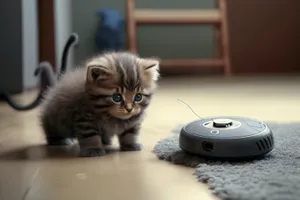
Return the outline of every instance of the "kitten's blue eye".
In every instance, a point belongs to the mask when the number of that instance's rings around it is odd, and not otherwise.
[[[143,96],[140,94],[136,94],[134,100],[138,102],[141,101]]]
[[[113,93],[112,98],[113,101],[118,103],[122,101],[122,96],[119,94],[114,94]]]

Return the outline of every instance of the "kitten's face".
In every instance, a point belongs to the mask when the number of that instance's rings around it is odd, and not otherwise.
[[[128,119],[133,116],[138,114],[149,105],[150,101],[150,96],[144,91],[139,88],[137,88],[131,91],[126,88],[124,88],[118,87],[110,97],[106,100],[110,105],[107,111],[110,115],[121,119]]]
[[[123,53],[109,53],[93,59],[88,63],[86,88],[90,97],[90,101],[96,113],[106,113],[114,117],[121,119],[128,119],[140,113],[147,108],[150,103],[152,94],[156,87],[156,82],[159,76],[158,71],[159,64],[157,60],[149,59],[142,59],[131,54],[122,52]]]

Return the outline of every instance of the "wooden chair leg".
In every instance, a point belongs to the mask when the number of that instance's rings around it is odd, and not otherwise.
[[[222,46],[221,41],[222,43],[222,37],[220,29],[220,25],[214,25],[214,41],[215,55],[216,59],[222,59],[223,52],[222,51]]]
[[[136,24],[134,16],[134,12],[135,6],[134,0],[127,0],[127,6],[126,11],[127,9],[127,35],[128,47],[129,51],[130,51],[135,54],[137,53],[137,44],[136,39],[137,41],[136,34]]]
[[[222,44],[222,51],[224,62],[224,72],[226,76],[231,76],[232,72],[231,67],[230,53],[229,38],[228,15],[227,17],[227,0],[219,0],[219,7],[221,15],[221,26]]]
[[[221,37],[222,37],[220,28],[220,24],[215,24],[214,27],[214,40],[215,46],[214,44],[215,50],[215,57],[218,59],[222,58],[222,48],[221,41],[222,43]],[[216,3],[215,7],[218,9],[219,9],[219,0],[217,0]]]

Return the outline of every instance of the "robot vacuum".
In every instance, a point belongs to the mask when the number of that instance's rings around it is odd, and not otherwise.
[[[263,156],[273,150],[274,146],[274,138],[271,129],[265,124],[257,120],[243,117],[231,117],[223,116],[221,117],[212,117],[200,119],[187,124],[181,130],[179,138],[179,146],[185,151],[189,153],[205,157],[224,159],[244,159]]]

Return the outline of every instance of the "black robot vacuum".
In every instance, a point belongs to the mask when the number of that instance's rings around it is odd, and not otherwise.
[[[260,121],[253,119],[242,117],[235,117],[224,116],[220,117],[215,117],[203,118],[189,123],[182,128],[180,133],[179,142],[180,147],[185,151],[189,153],[205,157],[224,159],[243,159],[259,157],[263,156],[273,150],[274,146],[274,139],[272,131],[267,125]]]

